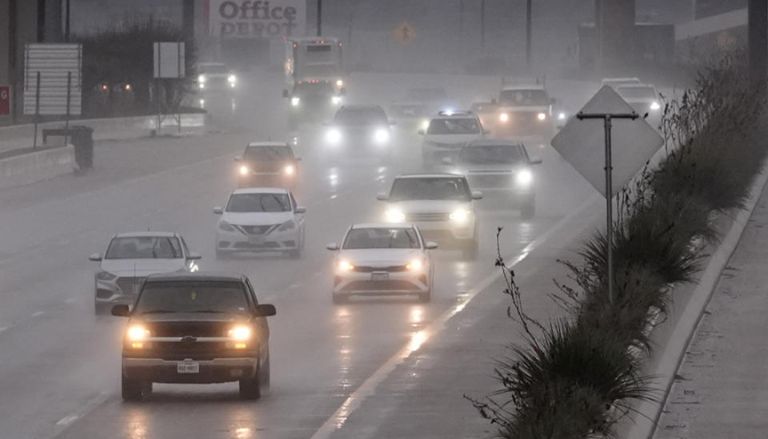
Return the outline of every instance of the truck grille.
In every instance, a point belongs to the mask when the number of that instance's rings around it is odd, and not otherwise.
[[[431,212],[422,212],[420,213],[410,213],[406,215],[406,221],[413,222],[448,221],[450,215],[449,213]]]
[[[354,266],[353,271],[366,273],[373,272],[402,272],[407,270],[406,265],[397,265],[393,266],[376,267],[370,266]]]
[[[194,337],[222,337],[226,336],[227,326],[221,322],[156,322],[151,325],[150,330],[153,337],[183,337],[187,336]]]

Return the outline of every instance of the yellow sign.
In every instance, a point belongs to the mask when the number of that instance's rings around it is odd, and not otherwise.
[[[394,29],[393,34],[394,38],[402,44],[407,44],[411,42],[415,39],[416,35],[414,30],[408,22],[403,22]]]

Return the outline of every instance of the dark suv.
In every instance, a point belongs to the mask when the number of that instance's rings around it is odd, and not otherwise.
[[[297,184],[300,158],[296,157],[291,146],[287,143],[271,142],[252,142],[246,148],[243,155],[234,159],[238,164],[237,168],[238,182],[238,187],[281,187],[295,190]]]
[[[238,381],[241,398],[259,399],[262,389],[269,387],[270,375],[269,350],[269,328],[265,317],[276,315],[275,306],[266,304],[259,304],[249,280],[244,275],[196,272],[152,275],[147,278],[132,309],[125,305],[118,305],[112,308],[112,315],[129,317],[123,343],[122,360],[122,396],[125,401],[140,400],[151,393],[153,383],[217,383]]]

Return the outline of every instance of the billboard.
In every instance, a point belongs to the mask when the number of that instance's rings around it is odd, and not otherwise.
[[[34,44],[26,44],[24,56],[25,63],[23,101],[24,115],[80,115],[82,95],[81,84],[82,46],[79,44],[55,43],[38,43]]]
[[[209,0],[209,30],[211,36],[225,38],[259,38],[278,39],[286,37],[299,37],[304,36],[306,27],[306,0],[268,0],[262,1],[240,0]]]

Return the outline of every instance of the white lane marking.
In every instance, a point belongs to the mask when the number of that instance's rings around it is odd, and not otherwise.
[[[300,287],[301,285],[301,283],[293,283],[286,288],[289,289],[296,289]]]
[[[394,370],[400,364],[421,348],[424,343],[441,332],[448,321],[463,310],[477,295],[502,276],[500,270],[495,270],[466,292],[466,300],[461,301],[446,311],[428,327],[413,334],[410,341],[395,354],[391,357],[346,398],[339,408],[324,423],[309,439],[327,439],[336,431],[343,427],[353,412],[355,412],[367,398],[374,394],[376,389]],[[563,218],[550,229],[526,246],[516,257],[512,258],[508,266],[513,267],[525,259],[535,249],[545,242],[555,233],[564,227],[575,217],[582,214],[599,199],[596,195],[587,200],[584,204]]]
[[[56,423],[57,426],[66,426],[72,423],[79,418],[79,415],[75,414],[71,414],[62,418],[58,421]]]
[[[336,194],[332,195],[331,194],[330,199],[335,199],[339,196]]]
[[[42,311],[36,311],[31,315],[33,318],[38,317],[44,314],[46,312]]]

